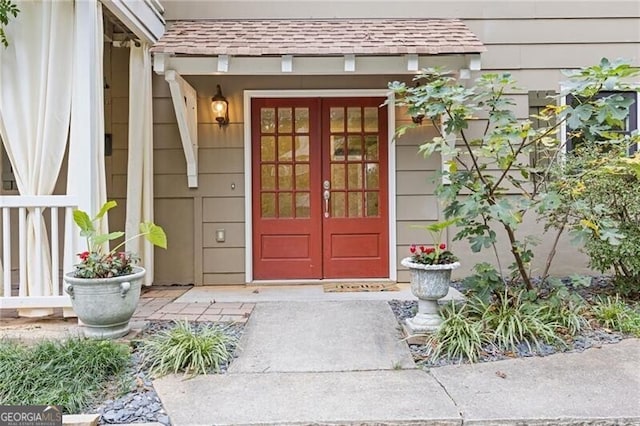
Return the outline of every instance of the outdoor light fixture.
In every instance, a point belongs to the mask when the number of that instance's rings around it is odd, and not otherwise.
[[[417,113],[419,114],[412,115],[411,118],[414,124],[421,125],[425,116],[423,113]]]
[[[220,127],[229,123],[228,106],[228,102],[226,98],[222,95],[221,86],[217,84],[217,89],[215,94],[212,99],[212,108],[214,115],[215,120],[217,121]]]

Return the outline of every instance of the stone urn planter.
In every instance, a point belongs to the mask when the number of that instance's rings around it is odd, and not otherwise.
[[[411,258],[404,258],[400,263],[410,269],[411,283],[411,288],[413,295],[419,299],[418,304],[418,312],[414,317],[406,319],[406,324],[412,334],[418,334],[431,333],[437,331],[442,323],[442,319],[438,311],[438,299],[445,297],[448,293],[451,279],[451,272],[460,266],[460,262],[430,265],[412,262]]]
[[[65,290],[71,297],[72,306],[83,326],[85,336],[90,338],[107,339],[114,339],[126,335],[130,330],[129,322],[137,306],[140,297],[142,281],[146,271],[141,267],[133,267],[133,273],[126,275],[110,278],[75,278],[72,273],[67,273],[64,278],[66,283]]]

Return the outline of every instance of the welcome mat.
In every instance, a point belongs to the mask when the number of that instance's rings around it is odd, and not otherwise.
[[[390,282],[367,282],[363,283],[359,282],[342,282],[340,283],[329,283],[323,284],[324,292],[366,292],[389,291],[398,291],[400,290],[396,283]]]

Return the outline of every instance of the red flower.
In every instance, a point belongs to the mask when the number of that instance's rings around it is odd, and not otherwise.
[[[436,249],[432,247],[428,247],[424,252],[427,254],[430,254],[434,252],[435,250]]]
[[[421,253],[425,253],[427,252],[427,248],[424,246],[420,246]]]
[[[78,254],[78,255],[82,261],[86,261],[89,256],[89,252],[88,251],[84,251],[84,252]]]
[[[412,254],[415,254],[417,250],[415,245],[411,245],[409,249]]]
[[[439,245],[439,247],[441,250],[445,250],[446,248],[446,244],[442,243]]]

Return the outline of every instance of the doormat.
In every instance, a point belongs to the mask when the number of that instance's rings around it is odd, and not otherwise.
[[[366,292],[389,291],[398,291],[400,290],[396,283],[390,282],[369,282],[365,283],[351,282],[345,282],[343,283],[329,283],[323,284],[324,292]]]

